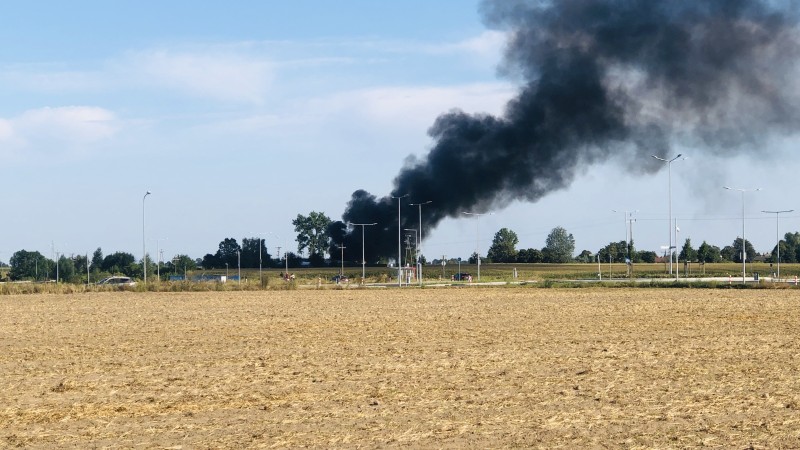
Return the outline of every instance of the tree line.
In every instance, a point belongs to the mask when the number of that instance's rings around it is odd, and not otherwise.
[[[562,227],[554,227],[548,235],[543,248],[516,249],[520,239],[515,232],[505,227],[496,232],[486,255],[481,257],[483,262],[512,263],[558,263],[581,262],[588,263],[598,261],[620,263],[654,263],[659,256],[656,252],[636,250],[633,241],[610,242],[596,253],[584,250],[575,256],[575,238]],[[51,260],[38,252],[17,251],[10,258],[8,276],[11,280],[26,280],[37,281],[58,279],[68,282],[84,282],[112,275],[123,275],[136,278],[143,277],[143,263],[128,252],[116,252],[105,256],[99,247],[92,255],[59,255]],[[234,238],[225,238],[220,242],[216,251],[194,260],[187,255],[178,255],[169,261],[156,261],[148,256],[148,274],[153,274],[161,269],[164,274],[177,274],[202,268],[207,270],[240,268],[300,267],[302,259],[296,253],[287,251],[276,259],[268,252],[265,240],[257,237],[243,238],[241,244]],[[347,227],[341,222],[333,221],[322,213],[312,211],[308,216],[299,214],[292,222],[297,233],[298,252],[308,251],[308,263],[315,267],[342,261],[334,237],[342,235]],[[748,240],[743,243],[741,238],[736,238],[730,245],[720,248],[703,241],[697,249],[692,246],[690,238],[676,252],[678,260],[703,263],[730,262],[741,263],[743,253],[749,262],[759,255]],[[800,263],[800,232],[788,232],[766,258],[766,262],[776,262],[779,247],[781,263]],[[468,261],[477,262],[478,254],[472,254]],[[426,257],[420,255],[420,259],[424,262]],[[326,260],[326,253],[331,257]]]

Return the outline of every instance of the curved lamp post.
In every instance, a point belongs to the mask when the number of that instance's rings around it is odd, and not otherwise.
[[[671,163],[681,158],[682,154],[680,154],[670,159],[662,158],[655,155],[650,155],[654,158],[667,164],[668,168],[668,214],[669,248],[670,255],[669,266],[669,273],[671,276],[673,272],[672,261],[672,255],[673,249],[676,249],[677,241],[673,247],[673,241],[672,210],[671,187]]]

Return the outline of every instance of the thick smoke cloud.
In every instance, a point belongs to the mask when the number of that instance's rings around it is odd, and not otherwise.
[[[407,206],[413,202],[433,201],[424,207],[423,228],[426,233],[446,217],[459,217],[463,211],[483,212],[517,200],[536,201],[554,190],[565,189],[585,165],[608,160],[629,161],[631,172],[654,172],[663,166],[648,155],[668,156],[676,144],[719,154],[751,150],[771,134],[794,132],[800,117],[794,83],[798,50],[798,15],[793,3],[747,0],[563,0],[559,1],[485,0],[480,7],[488,26],[508,32],[509,40],[501,73],[521,81],[518,95],[508,102],[502,117],[451,111],[440,116],[428,131],[435,144],[427,156],[404,167],[396,177],[391,195],[379,198],[362,190],[354,192],[343,216],[343,222],[380,224],[366,231],[368,259],[397,254],[397,196],[408,195],[402,202],[404,228],[418,228],[418,214]],[[361,230],[358,226],[348,234],[340,222],[335,227],[334,239],[354,249],[361,249]]]

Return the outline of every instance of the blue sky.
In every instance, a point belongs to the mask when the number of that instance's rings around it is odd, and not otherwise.
[[[142,197],[147,190],[145,234],[150,255],[160,246],[166,260],[179,253],[197,257],[214,252],[222,238],[263,235],[272,254],[277,246],[296,248],[291,219],[314,210],[339,220],[352,191],[362,188],[382,197],[391,190],[393,179],[409,155],[423,156],[432,144],[426,133],[436,116],[451,109],[498,114],[515,92],[515,80],[497,76],[505,36],[482,25],[477,1],[332,2],[307,0],[288,2],[242,2],[42,1],[2,3],[0,15],[9,19],[0,30],[0,172],[4,182],[3,220],[0,224],[0,262],[19,249],[73,253],[126,251],[142,257]],[[520,236],[519,248],[541,248],[551,228],[562,225],[575,236],[578,250],[595,250],[625,237],[623,210],[635,211],[634,238],[639,249],[657,250],[667,241],[667,171],[648,176],[628,174],[618,161],[588,167],[567,190],[556,192],[535,204],[517,202],[481,219],[447,219],[424,240],[426,257],[467,256],[479,245],[484,254],[496,230],[507,226]],[[795,140],[774,141],[756,157],[716,157],[691,149],[675,149],[691,156],[673,164],[673,212],[681,228],[679,243],[689,236],[696,248],[703,240],[722,248],[741,234],[741,196],[722,189],[722,185],[764,190],[746,196],[747,237],[760,252],[770,251],[775,244],[775,219],[760,210],[800,209],[793,194]],[[781,233],[800,230],[800,212],[782,216]]]

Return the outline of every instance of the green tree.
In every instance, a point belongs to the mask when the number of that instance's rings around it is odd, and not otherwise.
[[[488,251],[487,257],[494,262],[507,263],[516,262],[517,253],[516,246],[519,241],[517,234],[513,231],[506,228],[501,228],[495,235],[491,246]]]
[[[644,250],[636,252],[638,262],[649,263],[655,263],[657,256],[656,252],[652,251],[645,251]]]
[[[594,261],[594,256],[592,252],[588,250],[584,250],[575,258],[579,262],[586,263],[590,263]]]
[[[733,257],[733,261],[738,263],[742,262],[742,238],[737,238],[732,245],[734,252]],[[756,255],[756,252],[749,240],[745,240],[746,260],[751,262]]]
[[[612,242],[598,252],[602,262],[609,262],[609,257],[612,262],[624,263],[627,256],[628,243],[625,240],[617,242]]]
[[[477,264],[478,259],[478,255],[479,256],[477,252],[473,252],[468,259],[468,263],[471,264]]]
[[[302,252],[307,249],[309,253],[309,258],[313,261],[315,256],[319,258],[324,258],[325,252],[329,246],[329,238],[327,231],[331,221],[324,213],[312,211],[307,217],[300,214],[292,222],[297,233],[298,252]]]
[[[126,276],[133,277],[141,273],[141,267],[136,263],[136,259],[132,254],[125,252],[116,252],[105,257],[101,266],[102,271],[112,274],[122,274]]]
[[[696,250],[692,248],[691,241],[688,237],[684,243],[679,254],[679,259],[683,261],[696,261]]]
[[[729,262],[734,261],[737,257],[736,255],[737,251],[734,247],[729,245],[722,248],[720,253],[723,261],[727,261]]]
[[[800,232],[790,232],[785,234],[784,239],[785,247],[781,246],[781,262],[794,263],[800,261]]]
[[[167,270],[173,274],[178,275],[182,275],[188,271],[195,270],[197,266],[196,261],[191,258],[187,255],[182,254],[174,256],[172,260],[166,264]]]
[[[777,261],[777,251],[779,245],[780,247],[780,263],[794,263],[798,261],[798,250],[800,250],[800,233],[790,233],[785,234],[784,239],[779,241],[779,243],[772,249],[770,261],[773,263]]]
[[[545,248],[542,250],[545,255],[545,262],[556,263],[566,263],[572,261],[575,248],[575,240],[572,234],[570,234],[562,227],[555,227],[547,237]]]
[[[80,281],[86,275],[87,271],[87,266],[89,262],[87,255],[75,255],[72,259],[75,267],[76,275],[76,282]]]
[[[91,272],[98,272],[102,270],[103,262],[103,254],[101,248],[98,247],[92,254],[91,265]]]
[[[62,254],[58,259],[57,272],[58,270],[58,279],[64,282],[75,282],[76,274],[76,270],[75,265],[73,259],[69,258]]]
[[[46,273],[50,272],[50,266],[54,263],[42,255],[37,251],[33,252],[29,252],[25,250],[19,250],[12,255],[9,262],[10,268],[8,276],[12,280],[35,280],[42,279]]]
[[[722,261],[721,251],[718,247],[710,245],[704,240],[697,250],[696,256],[698,261],[702,263],[714,263]]]
[[[522,263],[539,263],[543,262],[543,257],[542,252],[538,249],[530,248],[520,250],[517,255],[517,262]]]
[[[257,237],[251,238],[244,238],[242,242],[241,251],[241,266],[247,268],[259,268],[259,260],[262,264],[262,267],[268,265],[263,262],[271,259],[268,253],[265,240]]]
[[[238,265],[239,252],[242,250],[235,238],[226,238],[219,243],[217,252],[214,256],[215,268],[233,267],[237,267]],[[263,267],[269,267],[269,255],[264,252],[263,251],[262,256]]]

